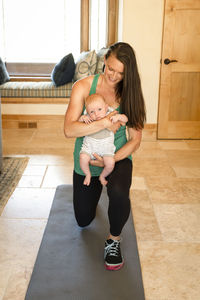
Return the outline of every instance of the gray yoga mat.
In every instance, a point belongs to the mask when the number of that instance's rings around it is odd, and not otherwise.
[[[137,245],[132,217],[131,215],[123,230],[121,247],[125,260],[125,264],[122,269],[115,271],[107,271],[104,266],[103,256],[104,242],[109,230],[109,226],[107,218],[107,211],[108,201],[106,192],[104,189],[99,203],[95,220],[88,227],[83,229],[79,228],[74,218],[72,198],[72,186],[66,185],[62,185],[57,187],[49,217],[37,257],[25,299],[26,300],[126,300],[145,300],[139,259]]]

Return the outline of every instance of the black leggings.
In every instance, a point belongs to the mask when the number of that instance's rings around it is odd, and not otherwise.
[[[107,178],[108,182],[107,186],[107,192],[109,199],[108,215],[109,219],[110,227],[110,231],[111,235],[115,236],[119,236],[129,216],[130,212],[130,207],[129,190],[131,185],[132,173],[132,161],[127,158],[120,161],[115,164],[115,167],[111,174]],[[99,180],[99,177],[95,176],[91,178],[91,182],[89,186],[82,185],[85,177],[74,172],[73,177],[73,196],[74,210],[76,219],[79,226],[84,227],[90,224],[95,217],[97,205],[101,195],[102,190],[102,186]]]

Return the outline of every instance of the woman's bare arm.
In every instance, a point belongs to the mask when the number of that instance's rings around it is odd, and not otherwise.
[[[127,157],[137,150],[139,147],[141,142],[142,136],[142,130],[137,130],[132,128],[128,128],[129,139],[125,145],[116,152],[114,158],[115,158],[115,162],[119,161]],[[92,154],[95,156],[96,160],[92,160],[91,159],[90,164],[95,166],[104,167],[104,165],[102,157],[96,154]]]
[[[115,160],[116,162],[125,158],[130,155],[138,149],[140,145],[142,137],[142,130],[137,130],[133,128],[128,128],[128,130],[129,138],[127,143],[115,153]]]

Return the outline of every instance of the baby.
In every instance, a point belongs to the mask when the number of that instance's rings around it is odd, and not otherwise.
[[[93,155],[95,153],[99,155],[103,158],[104,166],[102,173],[100,175],[99,179],[102,185],[106,185],[107,183],[106,177],[111,173],[115,165],[114,155],[115,151],[114,138],[114,133],[110,130],[104,129],[100,131],[89,135],[84,137],[82,147],[80,153],[80,166],[82,170],[86,176],[84,180],[84,185],[89,185],[91,180],[91,175],[89,165],[90,159],[95,159]],[[98,94],[92,94],[87,97],[85,101],[85,106],[86,110],[82,116],[80,117],[79,121],[84,122],[88,124],[93,121],[99,120],[103,118],[113,110],[113,109],[109,107],[102,96]],[[109,119],[114,123],[120,121],[126,123],[129,119],[123,114],[116,114]]]

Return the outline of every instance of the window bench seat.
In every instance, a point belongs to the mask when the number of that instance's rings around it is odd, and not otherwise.
[[[68,103],[71,93],[73,83],[71,82],[67,84],[57,87],[50,81],[10,81],[0,85],[0,89],[1,101],[3,103],[31,103],[29,104],[36,103],[42,103],[46,104],[51,103],[60,104],[64,104]]]

